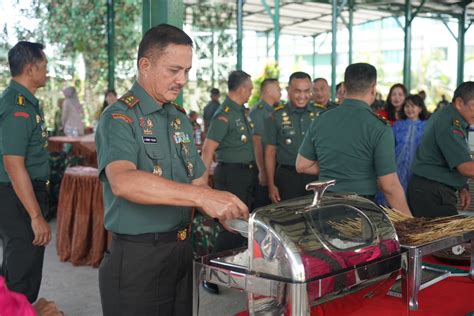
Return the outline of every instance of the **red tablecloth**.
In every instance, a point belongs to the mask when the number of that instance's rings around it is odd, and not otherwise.
[[[67,136],[52,136],[48,138],[48,150],[51,152],[59,152],[63,150],[64,144],[72,144],[72,155],[82,157],[83,163],[84,165],[96,167],[97,165],[97,153],[95,141],[95,134],[89,134],[82,136],[77,137]]]
[[[61,261],[69,261],[74,265],[90,265],[97,267],[102,260],[103,254],[107,247],[108,236],[104,228],[104,213],[102,188],[98,176],[96,168],[78,166],[80,167],[75,167],[67,168],[62,180],[58,205],[57,220],[57,252]]]

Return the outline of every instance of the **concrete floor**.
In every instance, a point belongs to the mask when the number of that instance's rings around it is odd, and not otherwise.
[[[53,238],[50,244],[46,248],[43,272],[43,279],[39,296],[50,300],[54,300],[59,308],[68,316],[98,316],[102,315],[98,285],[98,269],[90,267],[75,267],[67,262],[60,262],[56,252],[56,222],[54,220],[50,222],[53,230]],[[199,315],[232,315],[244,309],[246,305],[246,294],[229,289],[221,288],[221,294],[217,296],[209,294],[200,288],[200,311]],[[0,246],[0,262],[2,257],[2,250]]]

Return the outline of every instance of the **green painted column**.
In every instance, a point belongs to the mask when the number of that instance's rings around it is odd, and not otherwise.
[[[148,29],[154,26],[164,23],[170,24],[182,29],[183,25],[184,7],[183,0],[142,0],[142,30],[144,34]]]
[[[243,0],[237,0],[237,53],[237,64],[236,69],[238,70],[242,70],[242,54],[243,48],[242,44],[243,38]]]
[[[181,29],[183,28],[183,24],[184,8],[183,0],[142,0],[142,30],[143,34],[149,29],[154,26],[164,23],[168,24],[173,25]],[[175,101],[180,105],[183,106],[183,97],[182,92]]]
[[[353,60],[353,24],[354,6],[354,2],[353,0],[349,0],[349,22],[348,26],[349,40],[349,50],[348,54],[349,60],[349,64],[352,64]]]
[[[274,10],[273,18],[274,30],[274,51],[275,61],[278,65],[279,59],[279,47],[280,27],[280,0],[275,0],[274,5],[275,5]]]
[[[336,74],[337,44],[337,0],[332,0],[332,42],[331,65],[331,94],[332,94],[331,98],[334,102],[335,99],[336,93]]]
[[[107,0],[107,46],[108,68],[108,89],[111,90],[115,89],[115,56],[114,52],[115,40],[115,23],[114,16],[115,18],[114,9],[114,0]]]
[[[411,24],[412,20],[411,7],[411,0],[405,0],[405,25],[404,30],[405,34],[404,43],[404,54],[403,77],[403,82],[409,93],[411,89]]]
[[[459,16],[458,23],[458,31],[457,42],[458,46],[457,65],[457,87],[464,81],[464,74],[465,52],[465,41],[466,25],[465,27],[467,15],[466,5],[464,2],[462,14]]]

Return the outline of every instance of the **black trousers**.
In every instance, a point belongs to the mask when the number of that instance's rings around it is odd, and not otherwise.
[[[313,175],[303,174],[297,172],[294,166],[282,165],[279,164],[276,169],[275,178],[275,184],[279,191],[281,200],[283,201],[286,200],[311,194],[313,194],[312,191],[308,191],[305,189],[306,183],[307,184],[318,179],[318,177]]]
[[[103,315],[108,316],[164,316],[173,315],[180,316],[192,315],[192,282],[193,268],[192,263],[193,257],[191,244],[188,240],[169,242],[138,242],[121,239],[114,235],[110,249],[106,252],[99,269],[99,284]]]
[[[254,209],[268,205],[272,203],[269,197],[268,186],[262,186],[259,184],[257,184],[256,187],[254,196],[254,200],[252,208]]]
[[[2,183],[0,186],[0,236],[3,242],[3,257],[1,273],[5,277],[7,286],[10,290],[24,294],[32,304],[37,299],[41,283],[44,254],[45,247],[33,245],[34,235],[31,226],[31,220],[26,210],[14,191],[13,187],[7,183]],[[48,206],[48,191],[45,182],[33,182],[33,187],[43,215],[47,212]]]
[[[255,165],[235,164],[219,163],[216,168],[214,174],[214,185],[215,189],[231,192],[241,199],[248,207],[251,210],[254,199],[255,188],[258,182],[258,176],[257,169]],[[217,237],[214,252],[218,252],[241,247],[245,245],[247,240],[239,234],[232,233],[222,228],[222,232]]]
[[[407,194],[408,204],[414,217],[423,217],[432,218],[437,217],[450,216],[458,214],[456,205],[457,201],[456,192],[454,188],[447,186],[438,182],[414,175],[413,176],[409,183],[407,190]]]

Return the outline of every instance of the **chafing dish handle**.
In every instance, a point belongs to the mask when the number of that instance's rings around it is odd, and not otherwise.
[[[314,196],[312,204],[307,208],[307,209],[320,206],[320,202],[324,193],[328,187],[335,185],[336,181],[337,180],[330,180],[326,181],[315,181],[307,184],[304,188],[308,191],[314,190]]]

